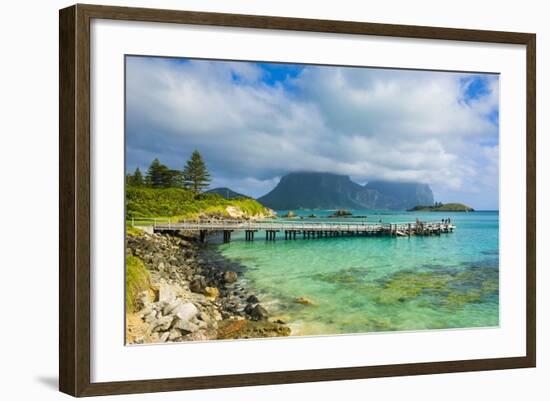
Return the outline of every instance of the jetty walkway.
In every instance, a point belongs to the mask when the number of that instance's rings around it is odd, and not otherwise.
[[[154,232],[167,232],[184,231],[199,233],[201,241],[206,241],[207,234],[223,232],[223,241],[227,243],[231,241],[231,233],[237,231],[245,232],[245,241],[253,241],[257,232],[265,232],[265,241],[275,241],[279,232],[285,240],[328,238],[351,236],[383,236],[398,237],[439,235],[453,232],[456,227],[452,224],[439,221],[392,223],[340,222],[317,222],[266,220],[257,221],[237,220],[213,220],[209,221],[201,220],[173,222],[169,219],[132,219],[132,226],[147,226]]]

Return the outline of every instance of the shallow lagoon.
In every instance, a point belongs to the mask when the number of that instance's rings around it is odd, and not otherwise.
[[[426,221],[435,221],[450,217],[457,228],[454,233],[428,237],[344,237],[286,241],[280,232],[278,241],[267,243],[259,232],[254,242],[244,242],[244,234],[235,233],[231,243],[218,246],[224,256],[244,266],[243,278],[260,296],[261,301],[273,315],[289,323],[294,335],[338,334],[382,331],[482,327],[498,326],[499,322],[498,287],[499,280],[498,261],[498,212],[441,213],[354,211],[355,215],[368,216],[368,222],[414,222],[416,218]],[[331,211],[297,211],[298,215],[307,216],[313,213],[319,216],[314,221],[337,221],[328,217]],[[304,297],[312,301],[312,306],[296,302],[297,297]],[[345,218],[346,223],[357,220]]]

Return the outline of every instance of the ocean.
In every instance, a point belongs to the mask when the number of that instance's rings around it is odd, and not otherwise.
[[[423,221],[438,221],[449,217],[457,229],[453,232],[439,236],[385,237],[338,237],[315,239],[284,240],[284,234],[280,232],[276,241],[266,241],[262,233],[257,233],[254,243],[245,241],[244,233],[233,233],[231,243],[216,245],[223,256],[243,266],[241,276],[247,286],[251,287],[273,318],[281,319],[291,327],[292,335],[321,335],[409,330],[491,327],[499,326],[499,211],[454,212],[396,212],[357,210],[352,214],[367,217],[367,221],[389,223]],[[306,221],[339,221],[328,217],[334,211],[300,210],[295,213]],[[341,218],[344,222],[361,221],[365,219]],[[315,214],[318,218],[308,219],[309,214]],[[278,211],[279,217],[287,211]]]

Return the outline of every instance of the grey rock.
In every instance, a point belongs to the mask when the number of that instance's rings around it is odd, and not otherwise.
[[[197,318],[205,322],[209,322],[211,319],[211,318],[207,313],[203,312],[202,312],[197,315]]]
[[[190,303],[183,303],[185,304],[181,304],[175,308],[172,312],[172,314],[182,321],[188,321],[195,317],[199,312],[197,308],[194,304]]]
[[[169,337],[167,338],[171,341],[175,340],[182,337],[182,334],[180,330],[178,329],[173,329],[169,332]]]
[[[252,320],[261,321],[266,321],[268,317],[268,313],[266,309],[264,308],[259,304],[258,304],[251,310],[250,315]]]
[[[151,325],[154,326],[153,332],[154,331],[165,331],[169,329],[173,321],[173,316],[163,316],[157,319],[158,320],[153,321]]]
[[[159,301],[162,302],[166,302],[170,303],[171,302],[175,299],[175,295],[170,285],[165,283],[161,283],[159,289]]]
[[[177,320],[173,327],[174,329],[178,329],[186,333],[192,333],[196,332],[199,328],[199,326],[189,321],[179,320]]]
[[[191,281],[189,287],[192,292],[199,293],[203,293],[207,285],[206,281],[203,276],[195,279]]]
[[[176,299],[164,306],[163,310],[163,314],[166,315],[170,314],[175,309],[182,304],[182,300],[180,299]]]
[[[150,324],[154,321],[156,320],[156,314],[153,310],[152,312],[145,316],[144,318],[145,322]]]
[[[254,308],[254,305],[250,304],[249,304],[244,308],[244,312],[247,314],[251,315]]]
[[[169,339],[170,333],[168,332],[166,332],[161,335],[160,334],[159,341],[161,342],[165,342]]]
[[[238,277],[236,272],[232,271],[227,271],[225,272],[224,273],[223,278],[226,283],[233,283],[237,281]]]
[[[152,313],[153,311],[153,309],[151,305],[148,305],[139,311],[137,315],[141,318],[143,318],[148,315]]]
[[[250,303],[254,304],[259,302],[259,300],[255,295],[251,295],[245,300],[249,303]]]

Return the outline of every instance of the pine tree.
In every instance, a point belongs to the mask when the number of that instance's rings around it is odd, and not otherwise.
[[[171,169],[166,171],[166,176],[165,180],[167,187],[178,188],[182,188],[184,187],[184,183],[183,172],[179,170],[173,170]]]
[[[127,186],[132,186],[132,184],[133,178],[131,174],[127,173],[125,177],[125,181]]]
[[[133,175],[131,176],[130,185],[137,187],[142,187],[144,183],[143,177],[139,167],[137,167]]]
[[[185,186],[191,189],[197,193],[201,191],[204,188],[208,187],[210,181],[210,175],[200,153],[196,150],[194,150],[190,159],[188,160],[183,172],[183,177]]]
[[[155,188],[161,188],[165,187],[166,181],[166,172],[168,169],[165,165],[161,164],[157,157],[155,158],[151,164],[147,172],[146,177],[146,182],[148,187]]]
[[[183,172],[179,170],[175,170],[167,168],[161,168],[161,179],[163,188],[184,188],[183,179]]]

